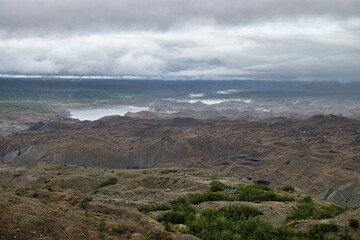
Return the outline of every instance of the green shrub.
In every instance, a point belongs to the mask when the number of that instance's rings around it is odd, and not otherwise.
[[[114,177],[109,178],[107,181],[106,181],[102,183],[97,187],[100,188],[111,185],[115,185],[117,183],[118,179]]]
[[[110,235],[115,236],[120,236],[125,233],[124,229],[123,229],[120,227],[113,226],[110,230]]]
[[[38,196],[37,190],[33,190],[33,191],[31,195],[32,198],[37,198]]]
[[[304,202],[297,206],[297,209],[291,214],[287,217],[288,222],[289,221],[291,220],[295,220],[306,219],[311,218],[315,210],[315,205],[312,203]]]
[[[187,234],[189,233],[187,227],[184,227],[179,225],[176,225],[175,224],[174,229],[182,233]]]
[[[223,191],[226,189],[231,188],[231,187],[217,180],[213,180],[212,182],[211,180],[210,187],[210,191],[214,192]]]
[[[218,209],[207,209],[202,212],[199,218],[188,223],[189,233],[205,240],[235,239],[279,239],[274,228],[273,228],[271,224],[260,220],[258,218],[254,219],[252,217],[262,214],[261,211],[251,207],[243,206],[231,206],[227,207],[223,207]]]
[[[50,192],[54,192],[54,190],[51,185],[47,185],[47,190]]]
[[[250,217],[259,216],[257,215],[262,215],[262,212],[259,210],[255,208],[242,205],[231,205],[227,207],[223,207],[219,208],[215,211],[217,215],[219,215],[223,216],[227,219],[231,221],[238,221],[241,219],[241,215],[245,216],[246,220],[247,219]],[[203,212],[204,214],[206,213],[204,212]]]
[[[212,201],[235,201],[235,197],[224,194],[211,192],[206,192],[204,193],[197,193],[192,195],[188,197],[181,197],[170,202],[172,203],[170,204],[174,204],[188,202],[192,204],[198,204],[203,202]]]
[[[164,203],[161,203],[163,204],[159,204],[150,206],[142,206],[138,208],[138,212],[139,211],[143,213],[147,213],[157,211],[162,211],[169,210],[170,208],[168,204]]]
[[[351,235],[350,236],[349,232],[347,228],[340,236],[340,240],[352,240],[353,239]]]
[[[316,220],[332,218],[344,212],[346,208],[335,205],[318,205],[311,200],[309,203],[308,198],[300,203],[295,211],[287,217],[287,221],[291,220],[312,219],[316,219]]]
[[[333,218],[338,215],[344,212],[345,212],[346,208],[340,206],[334,205],[324,205],[317,208],[312,217],[314,219],[326,219]]]
[[[349,226],[353,228],[358,228],[359,226],[359,220],[354,218],[350,218],[352,219],[349,219]]]
[[[86,197],[80,202],[79,207],[83,209],[86,209],[89,205],[89,203],[94,199],[90,196]]]
[[[294,187],[290,185],[285,185],[287,186],[282,187],[281,190],[284,191],[292,193],[295,192],[295,188]]]
[[[164,175],[165,174],[174,173],[178,171],[175,169],[164,169],[166,170],[162,170],[160,173]]]
[[[243,201],[247,201],[251,202],[258,201],[282,201],[280,202],[287,201],[293,201],[294,199],[293,197],[283,196],[280,195],[275,193],[271,187],[263,185],[257,184],[253,184],[245,187],[239,187],[237,192],[238,196],[238,200]]]
[[[303,202],[312,202],[312,197],[308,195],[304,197],[302,201]]]
[[[171,224],[167,222],[163,222],[162,224],[163,224],[165,232],[166,231],[171,231],[172,229],[172,225]]]
[[[101,233],[105,230],[106,222],[104,218],[103,217],[100,221],[98,228]]]
[[[161,214],[157,216],[157,220],[160,222],[165,222],[175,224],[183,224],[195,219],[195,216],[196,212],[189,202],[185,201],[186,202],[180,202],[171,207],[171,210],[165,213]]]
[[[328,224],[317,224],[311,227],[308,232],[312,239],[323,239],[324,234],[328,232],[338,232],[339,230],[338,226],[336,224],[332,223]]]

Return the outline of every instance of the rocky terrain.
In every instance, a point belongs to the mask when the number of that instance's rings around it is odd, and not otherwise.
[[[219,223],[205,223],[215,226],[210,233],[198,231],[203,221],[225,221],[229,224],[244,224],[256,228],[247,233],[233,232],[245,239],[276,239],[281,235],[285,239],[314,239],[332,238],[339,239],[360,239],[358,228],[350,225],[350,221],[359,220],[360,190],[359,170],[360,166],[360,121],[336,115],[315,115],[309,118],[294,119],[283,117],[274,117],[266,119],[214,117],[205,119],[185,117],[164,118],[150,111],[124,116],[110,116],[94,121],[81,121],[64,117],[39,121],[28,128],[0,138],[0,207],[2,211],[0,219],[0,239],[200,239],[224,239],[224,231],[218,231]],[[258,211],[253,218],[241,219],[235,223],[216,215],[216,211],[236,211]],[[175,216],[193,216],[188,220],[170,219],[171,213]],[[256,198],[243,199],[242,190],[253,187],[246,195]],[[220,189],[211,190],[214,181],[220,183]],[[204,220],[210,210],[214,215],[211,219]],[[252,232],[259,232],[266,235],[252,236]],[[179,207],[186,212],[177,212]],[[306,195],[313,194],[313,200]],[[329,203],[348,207],[343,208]],[[295,186],[288,189],[283,186]]]
[[[194,236],[185,233],[175,225],[171,228],[156,221],[157,217],[163,211],[138,212],[139,207],[146,206],[156,206],[162,203],[168,203],[175,199],[205,193],[210,189],[211,182],[215,179],[227,186],[234,188],[239,188],[252,185],[251,181],[210,170],[196,168],[134,169],[102,169],[67,165],[42,161],[38,161],[31,168],[15,167],[4,164],[0,166],[0,206],[2,210],[0,221],[0,233],[1,239],[185,239],[199,239]],[[193,204],[198,217],[205,209],[218,209],[222,207],[237,206],[244,206],[257,209],[262,212],[258,219],[271,223],[275,227],[286,226],[291,231],[305,231],[321,224],[336,224],[337,230],[326,235],[340,238],[345,232],[357,240],[360,236],[357,229],[349,227],[349,219],[359,219],[359,208],[348,209],[339,215],[320,220],[312,219],[289,221],[287,217],[295,212],[305,194],[299,189],[294,192],[290,193],[276,189],[276,194],[293,197],[295,199],[283,202],[275,201],[259,201],[251,202],[231,200],[215,201],[205,200]],[[221,190],[213,194],[233,196],[234,189]],[[316,202],[322,206],[329,206],[324,203]],[[113,183],[109,179],[117,179]]]
[[[352,188],[347,198],[334,198],[334,191],[342,185],[359,181],[360,157],[359,133],[360,121],[334,115],[316,115],[307,119],[299,120],[284,118],[272,118],[260,121],[230,120],[224,118],[201,120],[190,118],[156,119],[144,119],[118,116],[106,117],[96,121],[85,121],[71,120],[39,122],[28,129],[0,139],[0,161],[14,166],[31,166],[41,159],[49,162],[101,168],[118,169],[169,167],[205,168],[275,186],[291,184],[311,194],[323,194],[324,199],[332,200],[338,204],[358,205],[360,200],[356,196],[357,188]]]
[[[5,136],[18,131],[26,130],[33,125],[40,121],[60,121],[69,116],[69,113],[63,108],[58,106],[45,104],[43,102],[42,104],[31,102],[4,102],[0,101],[0,136]]]

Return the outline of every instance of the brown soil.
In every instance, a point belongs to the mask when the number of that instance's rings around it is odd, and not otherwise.
[[[333,188],[359,179],[360,161],[360,152],[359,137],[360,121],[333,115],[317,115],[308,119],[298,120],[283,118],[268,119],[256,122],[252,121],[219,119],[205,120],[196,120],[191,118],[159,119],[142,119],[116,116],[103,118],[93,122],[66,121],[37,124],[29,130],[19,132],[7,137],[0,138],[0,161],[16,166],[31,166],[38,160],[110,169],[166,167],[194,167],[210,169],[235,176],[264,182],[276,186],[291,184],[311,194],[318,194],[329,188]]]

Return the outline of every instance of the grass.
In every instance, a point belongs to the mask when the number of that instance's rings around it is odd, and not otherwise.
[[[23,111],[42,111],[51,112],[51,108],[48,105],[34,102],[0,102],[0,113],[20,112]]]

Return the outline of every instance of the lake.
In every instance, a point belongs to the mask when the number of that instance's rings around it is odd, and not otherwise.
[[[124,106],[123,106],[116,106],[118,107],[110,108],[92,108],[72,109],[68,109],[72,118],[75,118],[81,120],[88,120],[93,121],[101,118],[105,116],[118,115],[123,116],[128,112],[136,113],[137,112],[149,110],[147,107]]]

